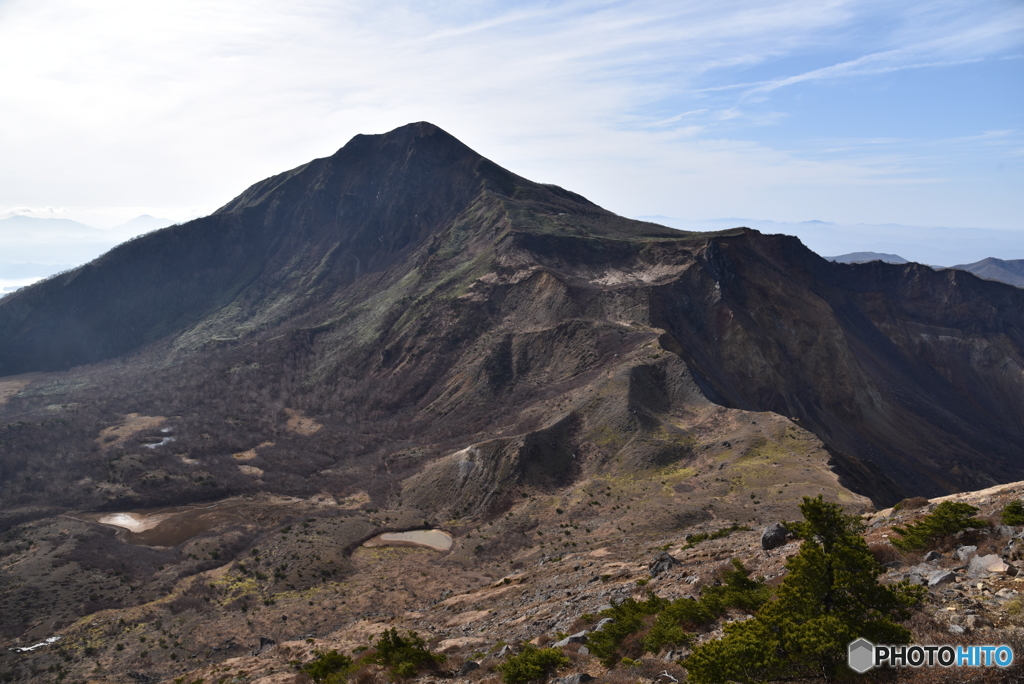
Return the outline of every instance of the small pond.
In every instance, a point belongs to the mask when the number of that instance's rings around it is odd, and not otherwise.
[[[363,544],[367,547],[390,546],[421,546],[440,551],[447,551],[451,549],[453,542],[451,535],[439,529],[430,529],[428,530],[415,530],[391,533],[384,533],[373,538]]]
[[[133,544],[161,547],[171,547],[226,523],[239,522],[243,519],[230,505],[224,506],[215,503],[202,506],[182,506],[99,514],[86,514],[85,518],[103,524],[120,528],[124,540]]]

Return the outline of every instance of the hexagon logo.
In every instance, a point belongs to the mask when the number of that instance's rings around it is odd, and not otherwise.
[[[848,649],[848,664],[851,669],[858,673],[863,674],[872,668],[874,664],[874,645],[865,639],[860,638],[849,644]]]

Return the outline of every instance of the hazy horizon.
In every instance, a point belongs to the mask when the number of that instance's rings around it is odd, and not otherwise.
[[[5,0],[0,12],[0,216],[64,217],[106,230],[143,213],[180,221],[209,213],[253,183],[337,150],[358,133],[380,133],[413,121],[434,122],[491,160],[523,177],[568,188],[623,216],[662,215],[692,221],[739,216],[789,225],[816,219],[846,226],[891,224],[1018,231],[1024,244],[1024,46],[1024,5],[1008,0],[987,0],[967,5],[946,0],[917,0],[896,5],[869,1],[672,3],[661,0],[610,1],[596,5],[547,2],[358,5],[302,0],[260,6],[233,0],[141,5],[105,0],[87,4]]]

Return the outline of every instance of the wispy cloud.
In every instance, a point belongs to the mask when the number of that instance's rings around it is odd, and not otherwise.
[[[864,143],[808,149],[823,134],[802,132],[787,97],[807,88],[917,69],[991,63],[1022,52],[1023,7],[1016,0],[884,2],[879,1],[699,0],[679,3],[665,0],[390,3],[314,0],[178,0],[173,3],[141,3],[128,0],[0,0],[0,206],[159,207],[173,219],[214,208],[255,180],[332,151],[358,132],[380,132],[413,120],[431,120],[516,172],[572,187],[621,212],[712,215],[737,213],[776,216],[785,210],[863,221],[868,194],[844,200],[841,190],[893,183],[930,185],[950,170],[915,146],[866,153]],[[922,223],[934,201],[905,194],[894,220]],[[997,142],[1008,150],[1022,146],[1019,131]],[[1007,111],[1002,128],[1017,129],[1021,116]],[[963,138],[996,127],[962,125]],[[988,221],[1005,221],[1012,208],[1000,208]],[[889,196],[874,206],[897,207]]]

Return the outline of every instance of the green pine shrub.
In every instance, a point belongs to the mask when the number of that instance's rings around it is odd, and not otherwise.
[[[343,684],[353,669],[353,661],[351,657],[340,653],[336,650],[326,652],[317,650],[315,654],[315,659],[303,665],[302,671],[310,677],[316,684]]]
[[[645,652],[657,653],[665,646],[678,646],[690,643],[690,634],[685,630],[708,626],[732,608],[753,612],[760,608],[771,597],[771,589],[764,584],[763,580],[753,580],[749,578],[749,572],[738,559],[732,559],[733,568],[724,572],[722,585],[705,587],[699,600],[684,598],[674,600],[659,613],[653,625],[641,642]]]
[[[446,661],[446,656],[442,654],[433,654],[428,651],[425,640],[412,631],[408,632],[406,637],[399,636],[397,629],[393,628],[384,631],[374,644],[374,652],[364,658],[364,662],[381,665],[388,668],[393,677],[406,679],[413,677],[422,669]]]
[[[541,649],[531,644],[527,644],[519,654],[508,657],[504,663],[498,665],[495,669],[502,673],[503,684],[525,684],[546,678],[553,671],[569,663],[569,658],[556,648],[547,648]]]
[[[1006,525],[1024,525],[1024,504],[1019,500],[1014,500],[1007,504],[1003,509],[1001,515],[1001,522]]]
[[[922,600],[925,588],[904,583],[894,586],[882,586],[877,579],[885,570],[873,557],[862,535],[863,524],[857,516],[845,515],[839,505],[825,502],[821,496],[815,499],[805,497],[800,507],[806,521],[788,525],[802,541],[799,553],[786,563],[787,573],[774,599],[764,603],[753,619],[724,625],[725,637],[699,646],[684,662],[690,681],[696,684],[726,682],[748,683],[775,680],[821,679],[829,680],[846,675],[846,650],[849,643],[861,636],[875,643],[902,644],[909,643],[911,633],[897,622],[909,618],[909,608]]]
[[[900,535],[900,538],[890,540],[893,545],[904,551],[925,550],[932,546],[941,538],[969,528],[987,527],[989,523],[985,520],[970,517],[978,512],[978,508],[962,502],[944,501],[937,505],[934,511],[917,522],[903,527],[893,525],[893,531]]]
[[[613,621],[588,636],[587,646],[591,653],[600,658],[605,667],[613,667],[621,658],[620,647],[627,638],[642,631],[648,627],[648,617],[655,615],[669,605],[669,601],[650,593],[645,601],[637,601],[630,598],[601,613],[604,617],[611,617]]]

